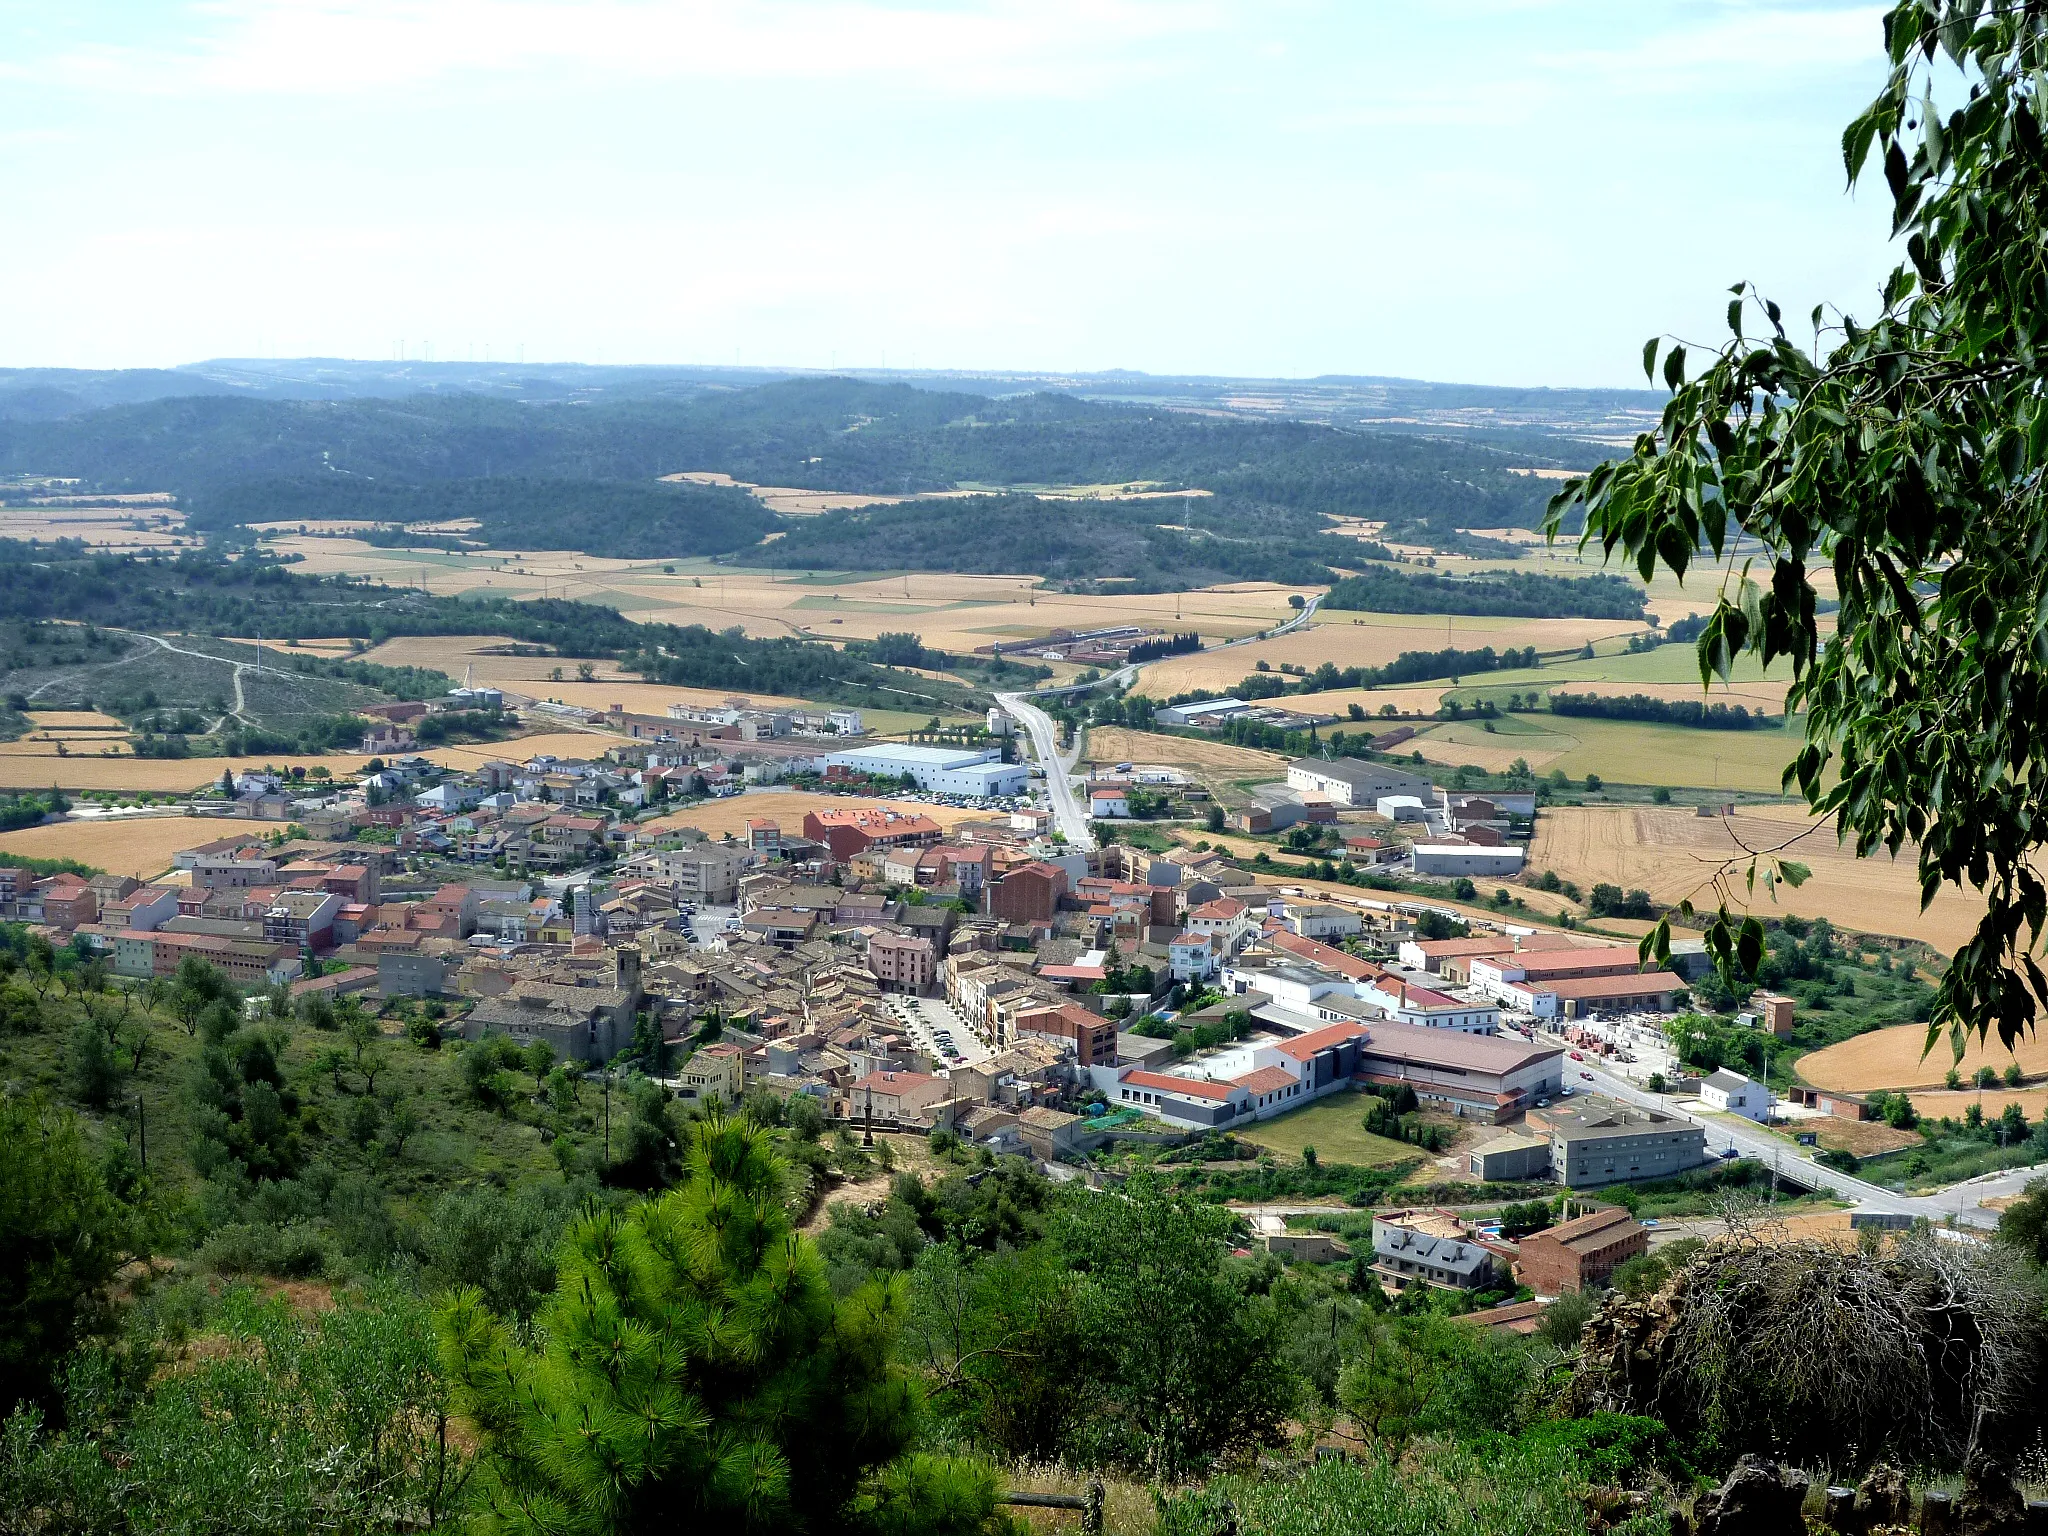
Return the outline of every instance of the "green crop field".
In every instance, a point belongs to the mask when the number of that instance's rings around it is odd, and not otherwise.
[[[1349,1092],[1341,1092],[1237,1133],[1239,1139],[1265,1148],[1290,1159],[1299,1160],[1306,1145],[1315,1147],[1320,1162],[1369,1167],[1388,1166],[1423,1155],[1413,1146],[1363,1130],[1364,1096]]]
[[[1430,760],[1454,764],[1468,762],[1491,771],[1503,771],[1519,756],[1540,776],[1558,769],[1577,780],[1592,772],[1607,782],[1683,788],[1744,790],[1775,794],[1781,792],[1781,774],[1803,740],[1798,732],[1775,727],[1745,731],[1709,730],[1650,723],[1539,715],[1507,716],[1486,724],[1468,720],[1436,726],[1411,743]]]
[[[1562,660],[1532,669],[1517,669],[1485,674],[1485,682],[1450,691],[1445,695],[1467,705],[1485,697],[1498,703],[1505,694],[1538,688],[1547,692],[1572,682],[1601,682],[1615,685],[1644,684],[1700,684],[1697,653],[1691,644],[1669,644],[1632,654],[1620,648],[1621,641],[1597,644],[1595,657]],[[1790,664],[1782,662],[1766,673],[1754,655],[1745,654],[1738,658],[1729,679],[1736,684],[1787,680]],[[1712,697],[1702,689],[1701,698]]]

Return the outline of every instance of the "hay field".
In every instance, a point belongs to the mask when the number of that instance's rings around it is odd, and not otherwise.
[[[2037,1034],[2020,1042],[2017,1051],[2009,1051],[1993,1036],[1986,1042],[1970,1036],[1961,1062],[1957,1062],[1946,1039],[1937,1039],[1932,1050],[1921,1055],[1927,1034],[1923,1025],[1915,1023],[1881,1029],[1799,1057],[1798,1076],[1817,1087],[1847,1092],[1865,1092],[1877,1089],[1941,1090],[1947,1072],[1953,1067],[1967,1079],[1985,1065],[2000,1073],[2016,1060],[2029,1078],[2048,1073],[2048,1037]],[[1946,1113],[1960,1116],[1968,1103],[1979,1099],[1977,1092],[1935,1092],[1925,1102],[1915,1099],[1923,1115]],[[1993,1091],[1984,1090],[1987,1115],[2003,1108],[1989,1104]],[[1935,1100],[1947,1101],[1949,1108],[1933,1108]]]
[[[185,543],[183,513],[165,503],[145,497],[128,498],[92,498],[76,502],[56,501],[51,504],[0,508],[0,537],[21,540],[79,539],[91,547],[124,550],[155,550]],[[129,525],[139,520],[147,525],[141,530]]]
[[[168,870],[176,852],[248,828],[255,835],[277,830],[276,825],[183,816],[78,819],[0,834],[0,862],[10,855],[37,858],[71,858],[109,872],[145,879]]]
[[[1284,778],[1287,759],[1280,755],[1224,743],[1135,731],[1121,727],[1093,727],[1088,730],[1084,746],[1086,761],[1097,763],[1137,762],[1174,766],[1237,778],[1261,775]]]
[[[1083,630],[1140,622],[1164,629],[1195,629],[1211,640],[1256,633],[1286,619],[1288,595],[1315,589],[1241,582],[1194,593],[1092,596],[1041,591],[1037,577],[1026,575],[895,574],[738,570],[701,560],[625,561],[578,554],[489,551],[412,553],[376,549],[355,539],[285,536],[270,541],[279,552],[304,554],[304,574],[352,573],[447,595],[475,591],[518,598],[547,595],[611,604],[631,619],[726,628],[737,624],[754,637],[804,636],[826,640],[871,639],[884,631],[912,631],[937,648],[965,651],[1000,640],[1043,637],[1056,628]]]
[[[1963,1119],[1972,1103],[1978,1105],[1987,1121],[1997,1119],[2009,1103],[2017,1103],[2031,1124],[2048,1114],[2048,1088],[2010,1090],[1996,1089],[1950,1091],[1942,1090],[1913,1094],[1913,1103],[1922,1117]],[[1931,1058],[1946,1061],[1949,1054],[1945,1046],[1939,1043]]]
[[[1781,844],[1808,821],[1801,806],[1769,806],[1728,818],[1696,816],[1688,811],[1625,807],[1569,807],[1545,809],[1539,816],[1527,867],[1534,873],[1549,869],[1588,888],[1597,881],[1646,890],[1658,901],[1674,902],[1691,894],[1696,903],[1713,899],[1705,884],[1724,858],[1738,858],[1735,893],[1741,895],[1740,874],[1748,859],[1734,839],[1763,849]],[[1923,940],[1950,954],[1969,938],[1982,911],[1969,893],[1945,889],[1923,915],[1911,847],[1895,861],[1882,853],[1861,861],[1836,842],[1831,826],[1822,825],[1786,852],[1812,869],[1812,876],[1801,888],[1780,887],[1775,905],[1760,885],[1749,907],[1761,917],[1785,912],[1808,917],[1822,916],[1847,929]]]
[[[1644,626],[1634,622],[1580,619],[1513,619],[1318,612],[1312,624],[1287,635],[1217,651],[1165,658],[1142,669],[1137,688],[1157,699],[1200,688],[1220,692],[1236,685],[1264,659],[1274,671],[1284,663],[1313,669],[1327,660],[1340,667],[1383,666],[1404,652],[1536,646],[1540,652],[1577,648],[1588,641],[1644,632]]]
[[[905,801],[892,801],[798,790],[765,789],[705,802],[641,825],[642,832],[690,826],[715,837],[727,832],[742,836],[750,819],[772,819],[787,831],[799,832],[806,812],[833,809],[892,809],[905,814],[920,814],[948,828],[963,822],[988,819],[994,813],[960,807]]]
[[[460,683],[466,671],[473,668],[474,682],[534,696],[537,690],[520,686],[526,683],[546,683],[548,692],[536,696],[549,696],[554,689],[584,685],[547,683],[550,672],[559,668],[567,678],[575,678],[578,662],[550,656],[522,656],[486,653],[492,648],[509,646],[516,643],[502,636],[477,635],[469,636],[409,636],[393,638],[365,652],[360,659],[377,665],[422,667],[443,672]],[[599,678],[638,682],[637,675],[621,673],[610,659],[592,661]]]
[[[25,714],[35,729],[59,736],[99,732],[125,732],[127,727],[119,718],[94,710],[30,710]]]

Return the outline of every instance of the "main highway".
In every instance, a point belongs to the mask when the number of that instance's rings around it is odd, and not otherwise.
[[[1983,1200],[2019,1192],[2043,1174],[2039,1168],[2015,1169],[1950,1186],[1927,1196],[1912,1196],[1889,1190],[1815,1161],[1809,1152],[1733,1116],[1698,1117],[1686,1114],[1668,1100],[1598,1068],[1592,1061],[1578,1062],[1566,1057],[1566,1080],[1577,1093],[1592,1089],[1605,1096],[1689,1120],[1704,1127],[1708,1152],[1716,1155],[1728,1149],[1779,1170],[1789,1182],[1836,1195],[1862,1209],[1925,1219],[1940,1226],[1953,1218],[1957,1225],[1984,1228],[1996,1226],[1999,1213],[1982,1207]],[[1546,1037],[1546,1043],[1562,1043]]]
[[[1079,754],[1079,736],[1073,749],[1064,757],[1058,752],[1058,726],[1031,700],[1052,698],[1107,687],[1130,687],[1140,668],[1132,664],[1090,683],[1036,689],[1029,693],[996,693],[996,704],[1020,724],[1031,741],[1035,757],[1044,772],[1057,825],[1071,847],[1084,851],[1096,846],[1088,809],[1076,791],[1072,780]],[[1302,611],[1270,631],[1224,642],[1220,649],[1290,633],[1310,623],[1324,594],[1318,593],[1307,598]]]
[[[1072,780],[1079,752],[1079,736],[1064,757],[1058,748],[1058,727],[1048,714],[1018,693],[995,694],[998,705],[1022,726],[1030,740],[1035,757],[1044,771],[1050,802],[1058,828],[1071,848],[1082,852],[1096,847],[1088,807],[1080,800]]]

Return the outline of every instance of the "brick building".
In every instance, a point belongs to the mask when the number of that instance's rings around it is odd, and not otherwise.
[[[1514,1276],[1540,1295],[1549,1296],[1606,1284],[1614,1269],[1627,1260],[1649,1252],[1648,1231],[1621,1208],[1603,1207],[1521,1240]]]
[[[1050,1036],[1070,1041],[1075,1045],[1077,1061],[1083,1066],[1114,1066],[1118,1059],[1117,1028],[1114,1022],[1075,1004],[1064,1004],[1056,1007],[1034,1009],[1020,1013],[1015,1020],[1014,1033],[1019,1036],[1034,1034]]]
[[[917,935],[879,933],[870,940],[868,948],[868,966],[870,972],[885,990],[895,990],[922,996],[933,987],[937,974],[937,950],[931,939]]]
[[[1051,923],[1068,886],[1067,871],[1049,863],[1037,862],[1014,868],[991,888],[988,904],[991,913],[1010,922]]]

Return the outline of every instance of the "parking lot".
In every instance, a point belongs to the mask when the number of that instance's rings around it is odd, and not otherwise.
[[[918,998],[893,993],[887,1000],[890,1009],[904,1024],[914,1044],[941,1064],[942,1069],[977,1065],[995,1055],[992,1045],[945,1000],[934,998]]]

